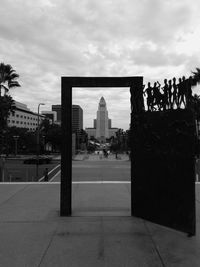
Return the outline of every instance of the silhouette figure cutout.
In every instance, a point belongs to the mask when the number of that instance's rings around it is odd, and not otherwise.
[[[181,108],[181,104],[185,105],[184,106],[184,108],[186,104],[185,99],[185,90],[184,86],[185,88],[184,79],[183,82],[181,78],[179,78],[179,82],[177,86],[178,88],[178,108]]]
[[[189,79],[186,80],[186,107],[189,107],[192,99],[192,90],[193,80],[191,76],[190,75]]]
[[[151,86],[151,84],[152,83],[148,82],[148,85],[145,91],[144,90],[144,95],[147,95],[147,105],[148,111],[152,111],[153,109],[153,90]]]
[[[170,107],[174,108],[176,104],[176,108],[178,108],[178,101],[177,90],[176,79],[174,76],[173,80],[172,89],[173,87],[172,100],[172,106]]]
[[[161,86],[159,82],[157,81],[158,82],[154,82],[153,91],[153,109],[156,105],[158,107],[156,108],[160,111],[162,107],[162,94],[160,92],[160,86]]]
[[[164,79],[164,83],[163,90],[164,94],[163,109],[166,110],[167,109],[169,104],[168,99],[168,86],[167,79]]]
[[[170,79],[168,82],[168,108],[170,108],[171,110],[172,106],[172,82]]]

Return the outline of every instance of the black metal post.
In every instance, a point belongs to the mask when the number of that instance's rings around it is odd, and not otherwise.
[[[61,115],[62,139],[61,162],[61,193],[60,198],[61,196],[60,207],[60,215],[63,216],[70,216],[72,212],[72,156],[72,86],[65,83],[64,80],[66,78],[62,78],[61,85],[62,83],[62,111]]]

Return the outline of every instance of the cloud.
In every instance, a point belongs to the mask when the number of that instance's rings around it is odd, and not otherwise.
[[[0,28],[1,33],[0,40],[0,49],[1,61],[11,64],[20,76],[19,81],[23,87],[11,90],[11,94],[19,101],[27,103],[30,108],[36,110],[39,102],[46,101],[45,109],[51,109],[51,105],[60,103],[60,76],[144,76],[144,81],[162,80],[172,76],[187,75],[200,64],[199,48],[200,34],[198,27],[200,20],[199,13],[200,3],[196,1],[192,3],[188,0],[177,1],[169,0],[162,1],[158,0],[114,0],[103,0],[99,1],[87,0],[80,1],[76,0],[33,0],[28,1],[16,0],[2,0],[0,12],[1,21]],[[96,94],[95,103],[93,104],[94,99],[90,89],[83,94],[79,92],[76,97],[77,101],[81,98],[82,103],[86,102],[93,106],[97,105],[100,92]],[[106,95],[107,101],[111,101],[111,107],[118,105],[122,111],[125,104],[123,94],[119,93],[118,95]]]

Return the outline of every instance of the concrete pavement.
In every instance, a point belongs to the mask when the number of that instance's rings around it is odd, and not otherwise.
[[[72,161],[72,180],[75,181],[112,181],[112,180],[119,181],[130,181],[130,161],[112,161],[96,160],[98,161],[90,160],[92,161],[85,160],[83,161]],[[55,181],[60,181],[60,171],[53,179],[52,181],[57,182]]]
[[[146,267],[166,266],[195,267],[200,266],[200,222],[199,218],[200,214],[200,184],[196,185],[197,229],[197,236],[188,238],[186,234],[139,219],[130,216],[130,184],[73,184],[73,217],[59,217],[59,211],[60,185],[58,183],[0,184],[0,266],[7,267],[13,266],[15,267],[50,266],[89,267],[104,266],[108,267],[137,266]]]

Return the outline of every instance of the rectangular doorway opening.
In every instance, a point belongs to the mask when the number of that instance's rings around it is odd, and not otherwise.
[[[72,93],[72,216],[131,216],[131,164],[129,156],[130,154],[130,117],[131,113],[130,98],[130,92],[125,88],[98,88],[94,87],[84,88],[73,88]]]
[[[133,115],[133,106],[138,111],[141,105],[140,104],[143,97],[142,89],[143,87],[143,77],[62,77],[61,83],[62,89],[62,141],[61,164],[61,191],[60,198],[61,196],[60,207],[60,216],[71,216],[73,213],[72,190],[73,186],[72,173],[72,160],[73,148],[71,144],[73,139],[72,130],[72,88],[111,88],[110,90],[112,95],[116,96],[116,90],[113,88],[126,88],[127,92],[129,96],[128,99],[132,98],[131,99],[131,112]],[[130,199],[129,203],[131,203],[131,215],[133,215],[133,198],[130,194]],[[131,176],[131,184],[129,180],[130,191],[132,192],[132,173]],[[134,101],[140,105],[136,105],[132,102],[134,98],[136,100]],[[132,128],[130,134],[130,139],[132,134]],[[117,197],[118,201],[120,201],[120,197]],[[108,183],[106,186],[110,186]],[[102,136],[100,132],[100,137]],[[109,197],[108,200],[109,203]]]

